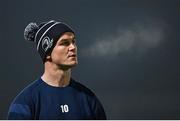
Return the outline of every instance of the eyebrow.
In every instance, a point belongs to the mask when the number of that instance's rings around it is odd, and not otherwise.
[[[76,38],[74,37],[71,39],[61,39],[60,42],[62,42],[72,40],[76,40]]]

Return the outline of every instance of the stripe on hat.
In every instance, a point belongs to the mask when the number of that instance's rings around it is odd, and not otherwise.
[[[36,38],[37,40],[37,36],[40,31],[41,29],[42,31],[42,27],[43,28],[47,25],[53,22],[54,22],[56,21],[52,20],[48,22],[41,27],[40,28],[36,33],[35,38],[35,42],[37,42]]]
[[[62,22],[57,22],[55,23],[48,28],[42,35],[39,41],[38,42],[37,46],[37,50],[39,50],[39,46],[41,42],[43,37],[51,28],[57,24],[61,23]]]

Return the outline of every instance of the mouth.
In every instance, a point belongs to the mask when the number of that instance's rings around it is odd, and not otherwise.
[[[76,56],[76,54],[70,54],[72,55],[68,55],[68,57],[72,57],[75,58]]]

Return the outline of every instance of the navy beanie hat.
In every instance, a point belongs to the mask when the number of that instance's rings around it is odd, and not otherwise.
[[[24,38],[27,40],[32,41],[36,43],[37,50],[39,53],[43,61],[44,62],[45,62],[46,56],[50,54],[55,46],[57,41],[62,34],[66,32],[70,32],[74,33],[74,32],[71,27],[64,23],[51,20],[51,21],[40,23],[38,26],[36,23],[32,23],[28,24],[24,31]]]

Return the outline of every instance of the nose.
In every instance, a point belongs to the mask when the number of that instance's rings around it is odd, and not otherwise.
[[[76,44],[72,43],[71,43],[69,47],[70,52],[71,51],[75,51],[77,47],[76,48]]]

